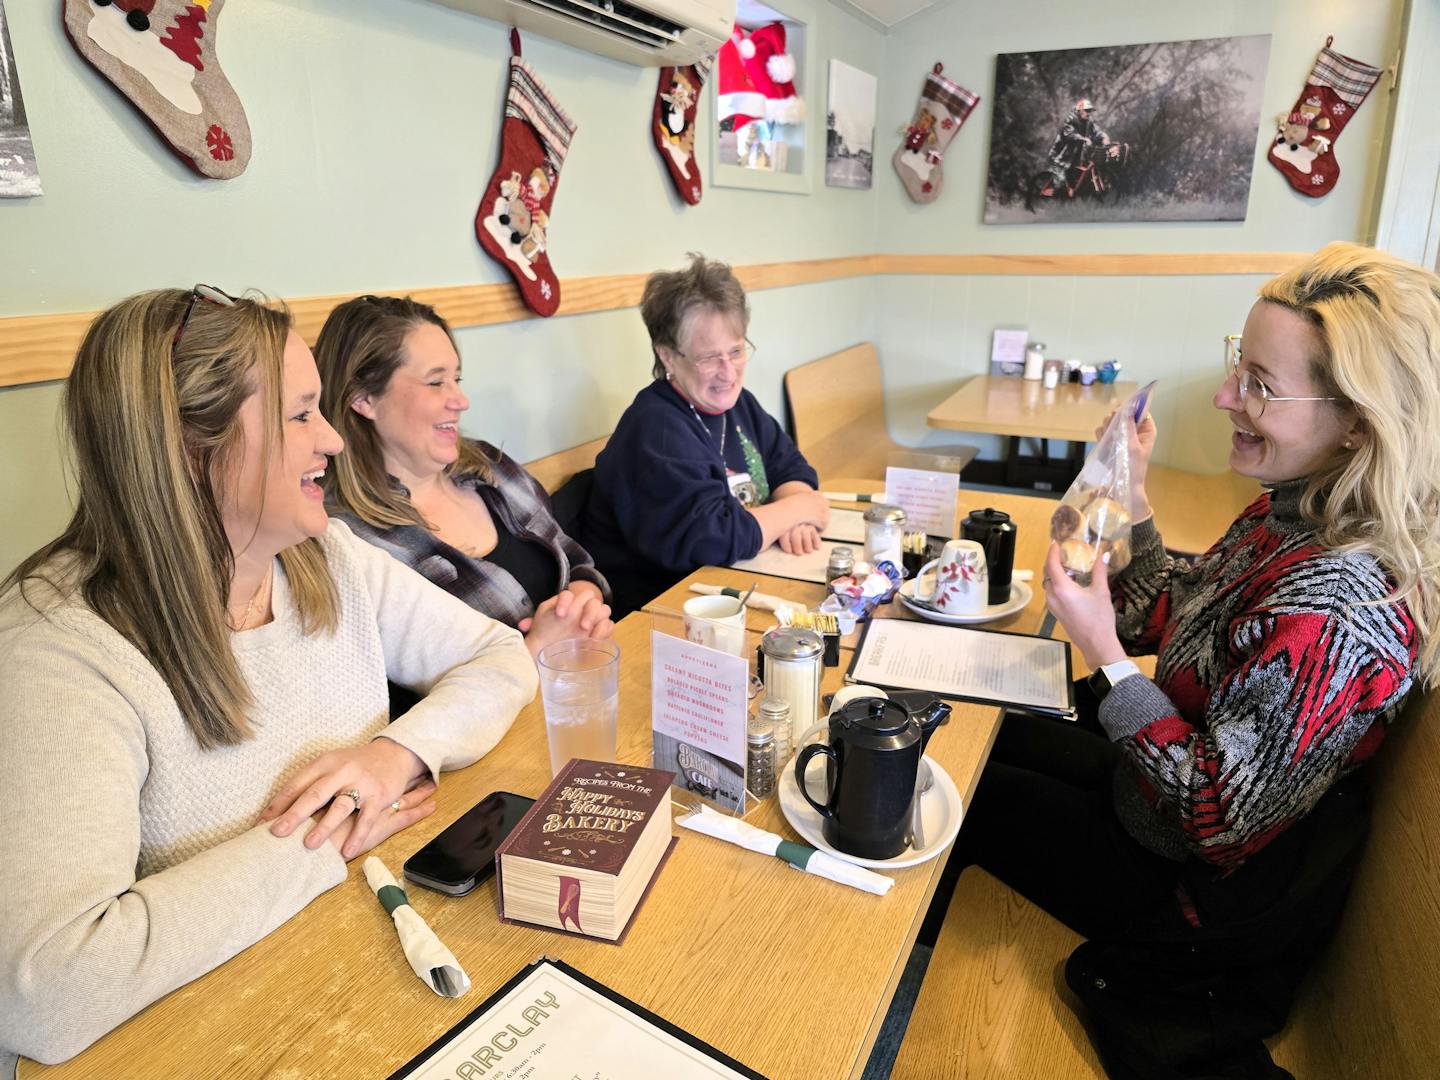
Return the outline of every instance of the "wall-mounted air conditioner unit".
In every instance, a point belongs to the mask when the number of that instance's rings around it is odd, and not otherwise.
[[[714,54],[729,35],[735,16],[735,0],[438,0],[444,4],[568,43],[578,48],[642,66],[687,65]]]

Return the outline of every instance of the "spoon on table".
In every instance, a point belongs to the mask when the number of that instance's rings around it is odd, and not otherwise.
[[[758,582],[752,582],[751,586],[740,598],[740,606],[742,611],[744,610],[750,597],[756,590],[758,586]]]
[[[912,803],[911,840],[913,848],[918,851],[924,848],[926,842],[924,837],[922,803],[923,797],[934,785],[934,775],[927,760],[922,756],[918,769],[915,792]]]

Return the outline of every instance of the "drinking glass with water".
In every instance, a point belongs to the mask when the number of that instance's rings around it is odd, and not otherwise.
[[[612,641],[578,638],[552,643],[540,651],[538,663],[552,774],[556,774],[573,758],[614,762],[617,752],[619,646]]]

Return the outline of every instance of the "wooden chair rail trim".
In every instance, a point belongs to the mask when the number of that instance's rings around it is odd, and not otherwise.
[[[875,275],[1185,275],[1274,274],[1286,270],[1306,256],[1295,253],[1202,253],[1059,255],[944,255],[876,254],[734,267],[746,290],[761,290]],[[80,342],[96,311],[0,317],[0,387],[62,379],[67,375]],[[510,283],[445,286],[392,290],[432,305],[456,328],[501,324],[534,317]],[[626,274],[564,279],[559,315],[575,315],[634,307],[638,302],[647,274]],[[288,299],[300,333],[312,343],[330,309],[359,292]]]

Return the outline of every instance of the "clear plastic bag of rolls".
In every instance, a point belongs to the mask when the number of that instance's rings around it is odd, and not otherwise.
[[[1130,398],[1112,415],[1077,477],[1067,491],[1051,518],[1051,538],[1060,545],[1061,560],[1067,574],[1082,585],[1089,585],[1096,562],[1108,554],[1110,575],[1117,573],[1130,563],[1131,548],[1129,445],[1135,435],[1136,398]]]

